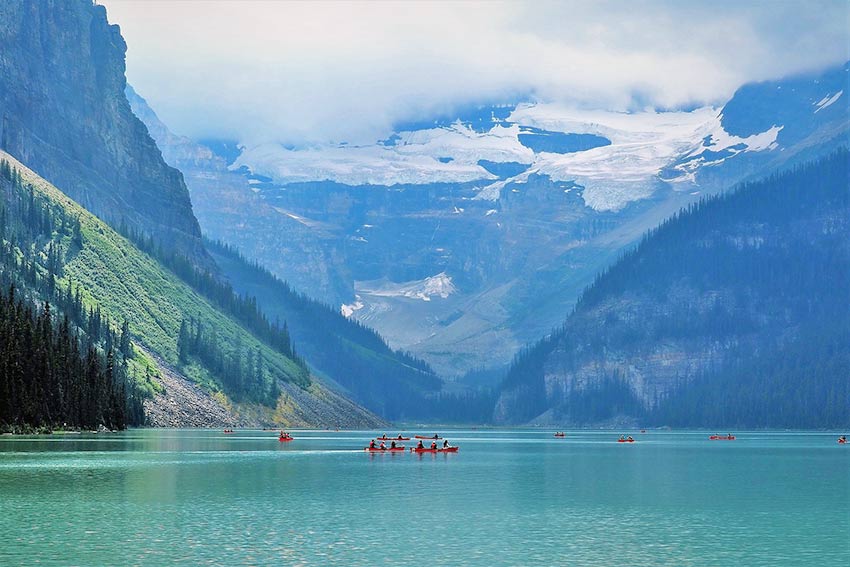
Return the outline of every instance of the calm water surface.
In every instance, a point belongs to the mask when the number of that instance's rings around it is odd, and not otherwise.
[[[551,431],[510,430],[444,431],[461,452],[441,455],[366,454],[361,449],[375,432],[295,432],[295,442],[279,444],[274,433],[258,431],[134,430],[118,434],[0,438],[0,565],[158,565],[449,566],[659,566],[850,566],[850,446],[836,445],[837,433],[739,433],[736,442],[708,441],[706,432],[635,434],[636,444],[617,444],[615,433],[580,431],[555,440]]]

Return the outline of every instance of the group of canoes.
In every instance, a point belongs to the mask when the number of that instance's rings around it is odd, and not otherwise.
[[[410,452],[421,453],[439,453],[458,452],[458,447],[449,445],[449,441],[435,434],[431,436],[415,435],[414,438],[418,440],[416,447],[411,448]],[[405,452],[405,446],[398,443],[400,441],[408,441],[412,438],[403,436],[389,437],[385,434],[372,440],[365,450],[371,452]],[[709,436],[709,440],[736,440],[735,436],[731,434],[721,435],[714,434]],[[278,438],[280,442],[287,442],[295,440],[289,433],[281,430]],[[622,443],[635,443],[634,437],[621,435],[617,442]],[[845,434],[838,438],[838,444],[847,444],[847,438]],[[565,432],[559,431],[554,433],[555,438],[565,438]],[[226,434],[232,434],[235,430],[227,428],[222,431]],[[438,445],[437,440],[443,440],[442,446]],[[431,441],[430,445],[424,445],[427,440]]]
[[[441,437],[436,434],[432,436],[415,435],[414,438],[418,440],[417,445],[409,450],[410,452],[417,453],[454,453],[458,451],[458,447],[450,445],[448,440]],[[370,441],[369,446],[363,449],[368,452],[403,452],[407,449],[397,441],[401,441],[410,440],[410,437],[404,437],[400,435],[396,437],[388,437],[386,434]],[[423,440],[431,440],[430,446],[426,446]],[[438,445],[437,440],[443,441],[442,445]]]

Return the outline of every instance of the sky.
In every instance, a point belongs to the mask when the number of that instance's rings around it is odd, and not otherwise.
[[[765,1],[717,0],[702,2],[655,1],[411,2],[290,2],[267,0],[96,0],[106,6],[110,22],[119,24],[127,45],[128,80],[174,132],[197,139],[214,137],[254,143],[277,142],[299,146],[331,142],[368,143],[385,137],[397,122],[426,119],[472,105],[526,101],[560,102],[585,107],[624,110],[722,105],[741,84],[820,69],[850,60],[850,0]]]

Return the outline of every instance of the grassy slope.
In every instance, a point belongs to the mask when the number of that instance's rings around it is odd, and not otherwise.
[[[25,181],[33,185],[34,189],[63,207],[70,217],[80,216],[84,245],[66,264],[64,277],[56,283],[66,287],[69,279],[83,288],[84,301],[91,305],[97,304],[113,321],[120,322],[126,319],[134,338],[146,348],[174,367],[177,362],[177,337],[182,319],[192,316],[199,319],[209,328],[215,328],[222,343],[231,345],[238,337],[244,348],[261,348],[268,372],[284,381],[307,388],[307,392],[320,399],[324,396],[324,388],[311,382],[293,361],[263,344],[231,318],[218,310],[201,296],[150,257],[137,249],[133,244],[10,155],[0,151],[0,156],[19,169]],[[213,390],[218,386],[203,369],[197,368],[190,376]],[[276,416],[281,421],[288,421],[284,415]]]

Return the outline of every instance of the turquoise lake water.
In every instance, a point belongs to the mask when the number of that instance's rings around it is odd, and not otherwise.
[[[461,448],[458,454],[367,454],[361,449],[375,432],[295,432],[296,441],[280,444],[273,432],[239,431],[231,435],[205,430],[134,430],[116,434],[0,438],[0,565],[170,565],[437,566],[812,566],[850,566],[850,445],[837,445],[837,433],[738,433],[735,441],[708,441],[708,432],[633,432],[636,444],[616,444],[617,432],[569,431],[565,439],[554,439],[551,431],[525,430],[440,431]]]

